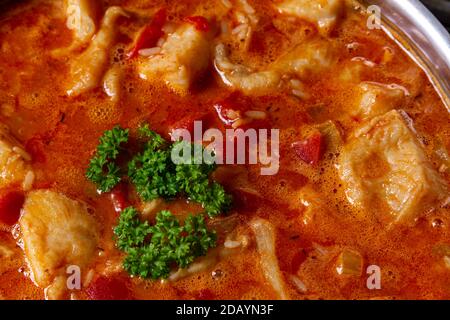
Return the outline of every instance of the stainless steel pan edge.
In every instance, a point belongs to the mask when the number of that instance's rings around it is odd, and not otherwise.
[[[418,0],[366,0],[362,1],[365,5],[376,5],[380,7],[382,16],[383,28],[393,39],[403,47],[406,51],[418,64],[422,66],[439,93],[445,105],[450,113],[450,36],[448,32],[426,7]]]

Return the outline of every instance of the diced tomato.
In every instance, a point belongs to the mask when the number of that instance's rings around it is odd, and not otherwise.
[[[86,292],[90,299],[95,300],[132,300],[133,296],[131,291],[124,279],[119,278],[115,277],[113,278],[102,276],[100,276],[91,283]]]
[[[248,111],[255,110],[252,102],[250,98],[241,94],[240,92],[234,92],[226,98],[214,104],[214,108],[218,116],[222,123],[226,126],[230,126],[237,120],[234,116],[238,116],[245,119],[246,118],[245,113]],[[270,121],[267,119],[256,119],[250,120],[251,120],[238,127],[244,130],[251,129],[249,128],[257,129],[266,128],[270,128]]]
[[[177,121],[170,125],[169,126],[169,134],[172,135],[173,131],[177,129],[184,129],[188,130],[191,135],[191,139],[194,139],[194,135],[195,123],[196,121],[200,121],[202,125],[202,130],[201,134],[203,134],[205,130],[209,128],[211,122],[210,115],[211,114],[199,112],[197,113],[193,113],[186,116]]]
[[[323,152],[323,138],[321,132],[314,132],[311,136],[304,140],[293,143],[292,146],[295,152],[299,158],[308,164],[314,165],[318,163],[321,159]]]
[[[167,19],[167,13],[166,9],[162,8],[155,14],[151,22],[143,28],[139,34],[131,51],[127,55],[129,59],[136,57],[140,49],[155,47],[158,41],[163,35],[162,27],[163,27]]]
[[[251,109],[252,105],[251,100],[247,97],[236,91],[234,92],[224,99],[214,104],[214,108],[219,118],[225,125],[229,126],[236,120],[230,117],[233,112],[237,112],[242,113]]]
[[[191,17],[187,17],[185,20],[190,23],[193,24],[198,31],[207,32],[211,29],[210,28],[209,22],[205,17],[201,16],[189,16]]]
[[[129,204],[127,200],[127,190],[126,185],[122,184],[121,184],[117,186],[110,192],[110,197],[115,210],[118,213],[122,212],[125,208],[127,208]]]
[[[229,126],[233,123],[233,119],[229,118],[228,110],[230,110],[231,109],[227,109],[223,104],[219,103],[218,103],[214,105],[214,107],[220,120],[226,125]]]
[[[12,225],[16,223],[20,216],[20,212],[25,200],[24,192],[15,190],[13,191],[10,190],[0,195],[0,221],[8,225]]]
[[[46,157],[44,152],[45,148],[45,146],[44,139],[39,135],[35,136],[30,139],[25,143],[25,147],[26,151],[30,154],[31,157],[33,162],[35,162],[42,163],[46,161]]]

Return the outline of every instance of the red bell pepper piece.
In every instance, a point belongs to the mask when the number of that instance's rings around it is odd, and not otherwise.
[[[127,55],[129,59],[131,59],[138,55],[139,50],[144,48],[148,48],[155,47],[159,39],[163,36],[164,32],[163,33],[162,28],[166,22],[167,18],[167,10],[163,8],[157,11],[152,20],[149,24],[145,26],[139,34],[133,48]]]
[[[230,111],[238,112],[242,114],[246,111],[250,110],[252,106],[252,102],[248,97],[244,96],[238,92],[233,92],[227,97],[221,101],[214,104],[214,107],[220,120],[227,126],[230,126],[236,119],[230,118]]]
[[[20,212],[25,200],[24,192],[15,190],[13,191],[9,191],[1,195],[0,196],[0,221],[8,225],[12,225],[16,223],[20,216]]]
[[[303,141],[299,141],[292,144],[292,146],[298,157],[306,163],[313,165],[317,164],[321,159],[323,151],[323,138],[321,132],[316,132]]]
[[[202,124],[202,130],[201,134],[203,135],[204,131],[206,131],[210,126],[210,114],[203,112],[194,112],[169,125],[169,136],[177,129],[183,129],[188,130],[191,135],[192,140],[194,137],[195,122],[199,120]]]
[[[100,276],[92,282],[86,290],[87,294],[91,300],[132,300],[133,298],[132,293],[125,280],[115,277],[114,278],[110,277]]]
[[[214,104],[214,108],[218,116],[222,123],[226,126],[230,126],[238,119],[234,118],[235,119],[231,118],[230,115],[234,116],[239,115],[243,118],[246,118],[245,112],[254,109],[253,103],[249,97],[245,96],[238,92],[234,92],[221,101]],[[266,118],[267,119],[256,119],[252,120],[248,123],[241,126],[238,128],[245,130],[252,128],[253,129],[267,129],[271,127],[270,121]]]
[[[129,205],[127,198],[127,193],[126,186],[122,184],[121,184],[117,186],[110,192],[110,197],[115,210],[117,213],[121,213],[124,209],[128,207]]]

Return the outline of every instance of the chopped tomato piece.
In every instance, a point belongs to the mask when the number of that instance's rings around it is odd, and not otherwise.
[[[292,146],[298,157],[305,162],[309,164],[314,165],[318,163],[321,159],[323,151],[323,138],[321,132],[316,132],[306,139],[305,140],[296,142],[292,144]]]
[[[8,225],[12,225],[16,223],[20,216],[20,212],[22,207],[25,200],[24,192],[15,190],[13,191],[8,191],[0,195],[0,221]]]
[[[194,135],[195,123],[197,121],[201,121],[202,126],[202,130],[201,134],[203,134],[205,130],[209,129],[210,123],[210,114],[206,113],[199,112],[197,113],[190,114],[182,118],[169,126],[169,134],[172,135],[173,131],[177,129],[184,129],[188,130],[191,135],[191,139],[194,139]]]
[[[229,126],[236,120],[237,113],[241,114],[251,109],[252,103],[248,97],[244,96],[238,92],[234,92],[221,101],[214,104],[214,107],[220,120],[226,125]]]
[[[192,17],[187,17],[185,20],[190,23],[193,24],[198,31],[207,32],[211,29],[210,28],[209,22],[205,17],[201,16],[190,16]]]
[[[244,130],[251,129],[260,129],[265,128],[267,129],[271,127],[271,123],[267,116],[264,118],[256,118],[251,116],[249,112],[256,113],[260,113],[265,114],[265,112],[257,111],[249,97],[243,95],[239,92],[234,92],[221,101],[215,103],[213,107],[222,123],[226,126],[233,126],[234,123],[240,121],[240,125],[236,123],[235,128],[239,128]]]
[[[118,213],[122,212],[128,205],[127,196],[126,198],[127,192],[126,187],[124,184],[120,184],[120,185],[115,187],[110,193],[110,197],[115,210]]]
[[[222,104],[219,103],[214,105],[215,111],[216,109],[217,114],[220,119],[225,125],[230,126],[234,121],[234,119],[231,119],[230,116],[229,109],[228,109]]]
[[[133,297],[130,289],[124,280],[120,278],[113,278],[102,276],[100,276],[92,282],[86,291],[90,299],[97,300],[132,300]]]
[[[129,59],[136,57],[140,49],[155,47],[158,41],[164,34],[162,30],[167,18],[167,14],[166,9],[163,8],[156,12],[151,22],[143,28],[139,34],[131,51],[127,55]]]

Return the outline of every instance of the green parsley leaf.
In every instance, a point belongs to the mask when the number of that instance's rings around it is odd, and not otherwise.
[[[197,257],[204,256],[209,249],[216,246],[216,232],[207,230],[205,219],[203,215],[189,215],[182,226],[179,220],[168,211],[162,211],[157,214],[156,218],[156,222],[153,226],[149,226],[147,222],[141,222],[138,217],[138,212],[133,208],[127,208],[121,214],[118,225],[114,230],[117,240],[117,246],[127,253],[124,263],[124,267],[130,274],[142,277],[155,279],[168,277],[172,267],[175,263],[179,268],[185,268],[194,261]]]
[[[210,173],[215,170],[215,165],[201,164],[183,164],[176,166],[176,180],[178,184],[179,190],[188,196],[191,200],[201,204],[210,217],[214,217],[222,212],[226,212],[231,206],[232,199],[230,195],[226,193],[223,187],[216,182],[211,182],[209,178]]]
[[[139,127],[138,130],[139,136],[143,139],[147,139],[146,148],[147,149],[157,150],[157,149],[161,147],[167,143],[161,136],[150,129],[148,124]]]
[[[177,142],[169,146],[167,142],[159,135],[155,133],[146,126],[140,128],[140,136],[148,139],[142,152],[137,155],[129,162],[128,169],[128,175],[140,196],[145,201],[149,201],[161,197],[166,199],[170,199],[183,194],[193,201],[198,202],[203,206],[210,217],[215,216],[229,209],[232,201],[231,196],[227,194],[221,185],[215,182],[211,182],[209,176],[216,169],[216,165],[207,163],[195,164],[194,155],[194,145],[183,141]],[[189,145],[192,153],[191,163],[174,164],[171,158],[172,151],[175,147],[178,150],[183,150],[181,144]]]
[[[122,149],[122,145],[128,142],[129,130],[117,126],[110,130],[106,130],[100,140],[96,154],[91,160],[87,171],[86,176],[89,180],[96,184],[98,188],[101,192],[107,192],[113,189],[121,180],[120,168],[115,162],[119,154]]]
[[[170,156],[170,149],[158,149],[164,144],[164,140],[158,135],[154,138],[152,138],[146,143],[144,151],[135,156],[128,164],[128,175],[131,182],[135,185],[136,189],[140,196],[145,201],[149,201],[161,197],[167,198],[165,199],[176,197],[178,190],[175,179],[172,173],[175,167]]]
[[[150,227],[147,221],[143,222],[139,221],[138,216],[138,211],[132,207],[128,207],[122,211],[119,220],[118,226],[113,230],[116,235],[116,244],[118,248],[122,250],[126,250],[134,246],[138,246],[143,245],[146,238],[150,231]]]

